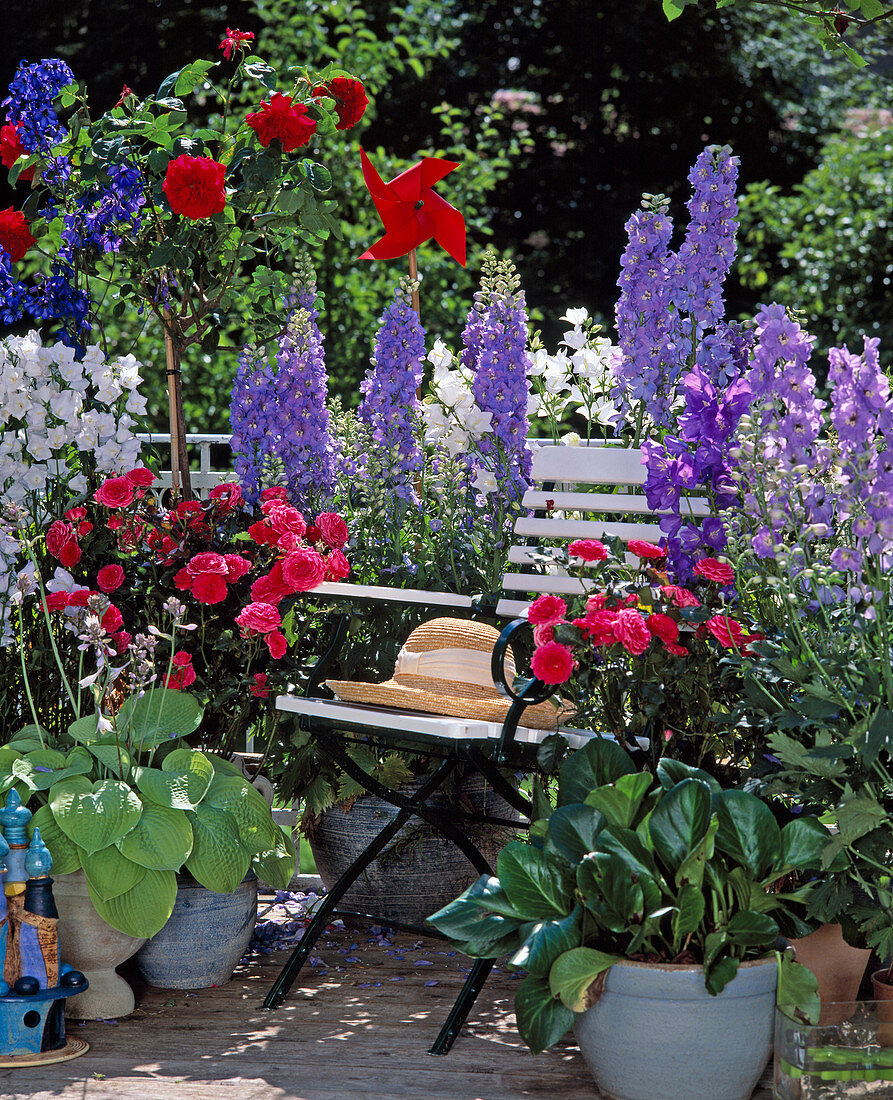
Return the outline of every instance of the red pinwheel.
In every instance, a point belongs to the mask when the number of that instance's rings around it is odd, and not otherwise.
[[[368,249],[360,258],[377,259],[393,259],[410,253],[420,244],[433,238],[462,266],[466,264],[466,233],[463,215],[432,190],[433,186],[457,167],[458,163],[440,158],[426,157],[387,183],[383,181],[361,148],[362,168],[365,181],[386,231],[385,235]]]

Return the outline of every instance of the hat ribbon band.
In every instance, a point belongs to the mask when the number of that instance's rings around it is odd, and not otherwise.
[[[395,679],[402,675],[412,675],[453,682],[463,682],[493,689],[493,681],[491,671],[491,654],[463,648],[447,648],[424,652],[414,652],[403,648],[398,652],[394,674]],[[508,677],[513,677],[514,671],[510,661],[506,661]]]

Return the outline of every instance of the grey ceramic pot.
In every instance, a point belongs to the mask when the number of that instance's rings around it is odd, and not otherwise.
[[[749,1100],[771,1053],[778,964],[774,956],[740,965],[736,978],[716,997],[705,991],[702,967],[622,961],[608,970],[602,996],[591,1008],[577,1017],[573,1032],[601,1093],[612,1100]]]

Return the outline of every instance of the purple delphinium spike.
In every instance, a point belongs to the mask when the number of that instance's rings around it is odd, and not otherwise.
[[[527,350],[528,326],[525,297],[512,266],[491,254],[484,258],[482,288],[477,292],[463,332],[462,366],[471,371],[473,396],[481,412],[491,414],[491,432],[481,439],[476,463],[489,465],[509,503],[518,503],[530,484],[532,457],[527,441],[530,355]]]
[[[232,433],[231,444],[235,468],[245,499],[254,506],[259,502],[265,459],[268,453],[269,440],[273,437],[277,415],[275,392],[275,381],[270,365],[260,358],[255,349],[245,348],[240,356],[233,388],[230,416]]]
[[[371,366],[360,386],[363,397],[357,415],[369,428],[375,450],[375,460],[395,498],[414,505],[419,503],[413,482],[422,469],[423,458],[418,439],[418,388],[421,382],[425,349],[425,333],[416,311],[412,308],[408,280],[402,280],[380,321]]]

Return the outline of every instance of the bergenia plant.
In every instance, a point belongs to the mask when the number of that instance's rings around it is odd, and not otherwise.
[[[215,348],[223,320],[237,300],[247,306],[256,338],[262,341],[281,329],[280,303],[289,287],[280,261],[299,240],[317,240],[337,232],[329,171],[315,158],[327,135],[357,124],[367,103],[361,82],[333,66],[318,74],[305,69],[283,78],[249,49],[254,34],[229,29],[221,44],[222,61],[198,60],[167,77],[153,95],[125,89],[113,109],[93,119],[84,94],[65,63],[54,59],[20,65],[3,105],[7,115],[0,146],[13,183],[35,172],[24,206],[0,219],[0,286],[4,324],[29,316],[58,325],[61,339],[77,348],[83,348],[93,321],[118,301],[136,300],[155,315],[167,336],[169,377],[178,403],[180,362],[185,349],[200,343],[206,352]],[[19,278],[20,262],[31,250],[43,252],[45,264],[34,278]],[[188,98],[202,101],[203,121],[189,124]],[[248,88],[256,101],[253,111],[237,108]],[[181,434],[182,408],[177,408],[172,434]],[[175,466],[185,467],[185,444],[181,441]]]

